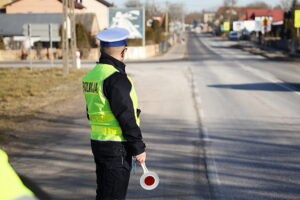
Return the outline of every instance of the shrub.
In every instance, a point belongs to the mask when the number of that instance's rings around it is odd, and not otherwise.
[[[3,40],[3,36],[1,34],[0,37],[0,49],[5,49],[5,45]]]

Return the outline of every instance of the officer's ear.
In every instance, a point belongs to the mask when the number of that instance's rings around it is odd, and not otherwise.
[[[127,50],[127,46],[125,46],[121,53],[121,57],[124,58],[125,56],[125,54]]]

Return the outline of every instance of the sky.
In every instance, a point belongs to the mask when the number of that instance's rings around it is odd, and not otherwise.
[[[183,3],[187,12],[197,11],[208,10],[215,10],[222,5],[223,5],[223,0],[168,0],[169,3]],[[258,1],[263,1],[272,6],[275,6],[279,4],[280,2],[280,0],[238,0],[238,5],[236,6],[244,6],[250,3],[252,3]],[[113,3],[119,7],[123,7],[126,0],[106,0]],[[162,8],[165,4],[166,0],[148,0],[150,2],[154,1],[156,3],[160,4]],[[142,0],[140,1],[144,3],[147,0]]]

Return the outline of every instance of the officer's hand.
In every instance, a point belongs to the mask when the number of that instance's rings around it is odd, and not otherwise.
[[[136,160],[141,164],[145,162],[146,158],[146,152],[144,152],[140,154],[136,156],[135,155]]]

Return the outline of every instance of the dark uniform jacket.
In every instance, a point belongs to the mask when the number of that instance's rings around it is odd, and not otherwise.
[[[93,149],[97,148],[97,153],[106,156],[117,156],[127,154],[134,156],[143,153],[145,150],[145,145],[142,139],[142,136],[140,128],[137,124],[134,112],[133,102],[130,96],[130,92],[132,87],[131,83],[127,77],[124,63],[114,58],[103,52],[101,52],[101,56],[98,64],[108,64],[114,66],[118,71],[113,74],[104,81],[103,86],[103,90],[104,94],[108,100],[112,111],[119,123],[123,134],[127,142],[96,141],[92,141]],[[138,115],[140,114],[140,110],[138,110]]]

